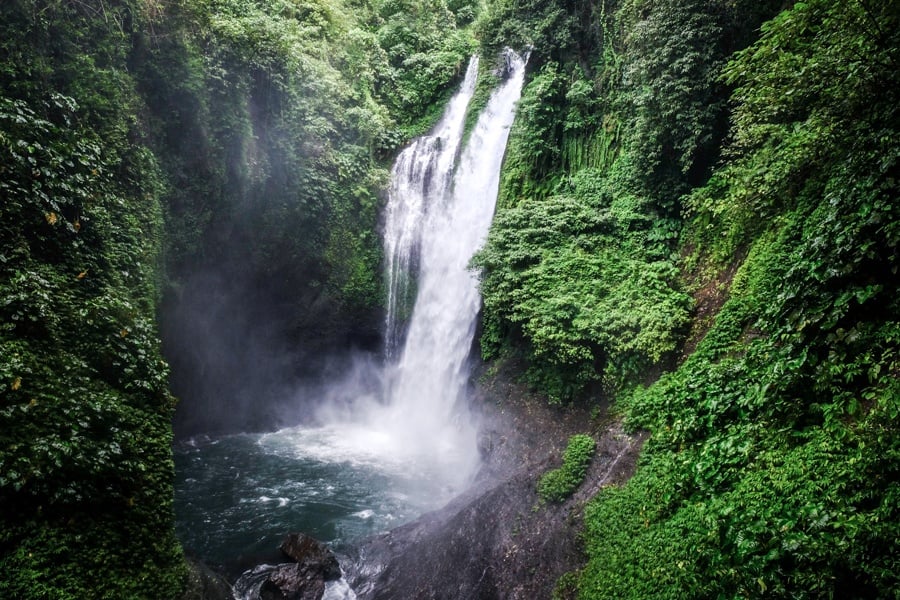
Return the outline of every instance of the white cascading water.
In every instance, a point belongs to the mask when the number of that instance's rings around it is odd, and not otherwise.
[[[391,172],[391,183],[385,217],[384,248],[386,260],[387,308],[385,327],[385,355],[388,360],[394,359],[402,344],[404,322],[411,300],[410,295],[422,234],[422,224],[426,214],[426,207],[441,204],[450,190],[453,171],[462,136],[467,108],[475,89],[478,67],[478,57],[474,56],[470,59],[463,83],[451,100],[432,134],[419,137],[403,150],[397,158]]]
[[[464,396],[469,377],[467,361],[473,339],[480,302],[476,276],[467,269],[471,258],[484,242],[492,220],[499,184],[500,169],[524,76],[524,59],[507,50],[505,79],[491,96],[477,123],[453,172],[452,185],[439,187],[430,183],[450,181],[449,173],[429,172],[427,168],[395,169],[395,176],[412,176],[412,181],[396,182],[391,190],[411,190],[411,195],[390,196],[388,212],[404,213],[412,210],[390,206],[421,206],[421,198],[428,202],[424,209],[416,208],[419,221],[417,233],[406,237],[420,244],[416,299],[405,343],[394,371],[388,379],[388,422],[394,429],[394,434],[406,447],[422,450],[452,469],[458,475],[470,476],[478,462],[474,425],[470,421]],[[446,145],[454,154],[459,141],[448,141],[434,146],[416,141],[412,146],[420,164],[453,167],[444,154]],[[399,244],[392,239],[385,239],[386,250],[396,251]],[[427,147],[434,156],[427,156]],[[400,252],[412,252],[411,247]]]
[[[467,361],[473,340],[480,300],[476,276],[468,268],[469,262],[486,238],[494,212],[502,160],[524,78],[525,59],[507,49],[502,81],[491,95],[461,153],[465,114],[475,86],[477,59],[470,61],[465,80],[432,134],[413,141],[397,158],[386,212],[385,247],[391,310],[385,336],[403,327],[403,288],[415,281],[416,296],[403,345],[388,353],[384,366],[373,373],[371,362],[363,365],[340,381],[332,383],[318,414],[319,428],[297,427],[264,436],[261,442],[277,452],[329,462],[349,462],[396,473],[420,482],[421,490],[435,507],[466,488],[479,465],[476,428],[465,397],[469,376]],[[380,381],[382,390],[371,389],[373,378]]]
[[[333,385],[318,417],[323,427],[302,431],[302,440],[295,440],[307,456],[314,454],[323,460],[340,456],[382,468],[399,469],[432,485],[429,495],[436,502],[461,491],[470,481],[479,463],[476,428],[464,397],[469,377],[467,364],[480,304],[477,279],[467,266],[487,236],[495,206],[502,160],[524,78],[525,60],[508,49],[502,81],[490,97],[466,143],[460,153],[466,109],[474,90],[477,61],[471,60],[464,82],[432,134],[416,139],[397,157],[386,211],[385,240],[389,310],[386,326],[386,363],[378,377],[384,383],[380,393],[373,393],[357,380],[366,379],[366,368]],[[405,337],[401,334],[408,311],[403,302],[406,286],[415,287],[416,295]]]
[[[306,425],[258,435],[252,447],[242,446],[255,435],[227,437],[184,452],[188,465],[199,464],[199,469],[182,483],[185,495],[207,472],[208,463],[220,467],[211,483],[228,482],[223,498],[240,501],[221,506],[215,494],[195,492],[187,506],[201,505],[199,517],[219,538],[236,528],[254,533],[251,549],[270,538],[257,532],[262,525],[281,534],[313,515],[325,541],[352,539],[354,532],[379,531],[441,505],[469,484],[479,463],[475,428],[465,396],[469,376],[467,365],[480,303],[476,277],[467,268],[473,254],[484,242],[492,219],[506,143],[524,78],[524,60],[509,50],[503,81],[492,94],[464,149],[460,152],[466,110],[474,89],[477,60],[471,60],[465,81],[432,134],[415,140],[399,157],[395,165],[386,216],[385,250],[387,254],[390,313],[386,327],[386,366],[376,370],[369,361],[332,384],[324,395],[317,428]],[[244,574],[235,584],[235,598],[257,600],[266,575],[277,567],[264,564]],[[357,596],[343,579],[326,583],[325,600],[353,600]],[[404,342],[401,332],[408,309],[403,305],[413,279],[417,293]],[[243,476],[244,453],[253,467]],[[237,458],[227,454],[232,446],[242,449]],[[372,380],[382,381],[383,390],[373,390]],[[215,458],[220,447],[226,460]]]

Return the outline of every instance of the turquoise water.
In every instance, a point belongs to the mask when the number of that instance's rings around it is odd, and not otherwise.
[[[457,490],[451,489],[427,467],[423,467],[412,457],[388,459],[377,433],[334,427],[313,429],[294,428],[266,434],[248,434],[195,438],[179,444],[175,450],[176,478],[175,503],[177,533],[189,553],[233,576],[258,563],[278,561],[277,547],[285,533],[302,531],[332,545],[338,552],[344,545],[403,523],[446,503]]]

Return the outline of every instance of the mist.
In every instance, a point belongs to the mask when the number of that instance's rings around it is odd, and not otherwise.
[[[372,166],[368,157],[349,141],[358,135],[318,129],[302,117],[311,110],[336,110],[296,81],[294,85],[276,84],[279,74],[256,71],[251,78],[245,66],[227,61],[221,67],[227,80],[210,79],[208,97],[186,98],[182,89],[157,89],[150,96],[152,109],[169,117],[173,124],[166,131],[166,157],[172,180],[166,207],[166,284],[158,315],[164,354],[171,367],[170,387],[178,399],[174,427],[177,439],[192,435],[269,430],[308,419],[307,403],[320,396],[323,383],[345,370],[356,353],[377,352],[381,345],[380,244],[377,234],[379,181],[374,177],[365,184],[347,179]],[[337,163],[353,165],[346,178],[337,174]]]
[[[416,140],[397,158],[385,212],[384,241],[389,288],[389,312],[384,319],[387,342],[369,335],[369,347],[354,342],[347,330],[336,336],[308,317],[298,328],[296,315],[306,308],[314,315],[321,299],[300,291],[293,298],[284,280],[249,279],[241,275],[243,262],[237,251],[222,265],[199,271],[167,299],[163,312],[165,348],[173,366],[175,394],[188,399],[179,409],[175,429],[181,437],[198,433],[243,432],[293,428],[292,436],[303,437],[302,429],[319,428],[333,451],[415,464],[447,481],[449,487],[460,491],[476,472],[480,460],[477,448],[478,425],[469,408],[469,361],[480,304],[476,276],[467,268],[473,254],[484,242],[493,215],[501,163],[523,77],[524,61],[511,54],[508,59],[512,73],[491,96],[464,149],[460,147],[468,104],[475,89],[478,61],[472,58],[465,78],[432,134]],[[413,307],[405,306],[395,283],[416,280],[416,297]]]
[[[169,291],[161,307],[160,318],[164,354],[171,365],[171,389],[178,399],[174,427],[177,439],[193,435],[261,431],[310,422],[315,418],[314,409],[328,398],[341,396],[338,391],[329,391],[344,374],[359,372],[358,364],[369,364],[378,359],[370,352],[381,341],[369,332],[341,331],[328,338],[320,326],[304,330],[293,314],[299,308],[264,289],[249,289],[233,284],[235,273],[211,269],[193,275],[176,290]]]

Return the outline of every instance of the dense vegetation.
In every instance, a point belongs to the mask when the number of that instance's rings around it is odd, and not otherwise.
[[[174,400],[169,391],[169,369],[160,352],[158,313],[179,374],[176,390],[191,393],[200,413],[241,418],[227,403],[236,386],[261,401],[267,377],[287,375],[272,368],[256,373],[247,348],[314,345],[307,353],[371,334],[381,303],[376,210],[391,154],[404,139],[428,126],[473,48],[472,38],[454,25],[471,22],[475,8],[465,2],[258,2],[251,0],[93,0],[13,0],[0,4],[0,464],[0,596],[7,598],[176,598],[187,574],[173,530],[171,441]]]
[[[550,470],[543,475],[538,482],[538,491],[540,498],[546,502],[561,502],[570,496],[583,482],[595,450],[596,444],[593,438],[586,434],[577,434],[570,437],[568,444],[563,456],[563,464],[558,468]]]
[[[654,364],[670,362],[689,328],[691,300],[680,280],[678,241],[681,228],[681,197],[708,176],[727,128],[727,89],[717,78],[728,54],[749,37],[746,29],[770,9],[765,3],[717,3],[680,1],[650,5],[643,2],[578,6],[574,14],[562,14],[553,2],[523,8],[536,21],[534,73],[524,92],[508,152],[499,214],[488,245],[475,262],[484,269],[485,333],[481,342],[486,357],[523,352],[532,364],[531,380],[558,401],[575,397],[597,380],[613,385],[645,372]],[[521,20],[523,7],[503,4],[491,23]]]
[[[486,308],[484,351],[489,356],[524,354],[532,366],[529,379],[559,401],[603,392],[616,395],[629,427],[651,430],[636,476],[622,489],[605,489],[586,513],[587,567],[577,576],[579,598],[825,597],[896,597],[900,591],[900,438],[900,305],[898,301],[898,76],[900,8],[891,2],[814,0],[790,5],[674,0],[656,3],[627,1],[588,7],[514,2],[498,5],[495,22],[514,20],[502,35],[526,37],[542,52],[523,99],[508,155],[502,207],[479,264],[486,269],[483,285]],[[668,372],[647,386],[648,369]],[[769,16],[755,42],[753,24]],[[594,10],[589,21],[578,11]]]
[[[158,334],[178,375],[173,389],[192,398],[196,415],[246,419],[283,380],[318,368],[313,359],[334,346],[372,345],[380,318],[378,210],[392,152],[435,120],[468,55],[478,44],[488,57],[504,45],[532,48],[528,77],[507,152],[498,214],[487,245],[477,258],[485,302],[482,348],[487,359],[524,358],[528,380],[555,402],[590,402],[613,395],[629,427],[651,431],[637,474],[625,487],[604,489],[586,510],[587,567],[567,578],[583,598],[800,597],[897,597],[900,592],[900,437],[900,296],[897,285],[900,6],[890,1],[599,0],[595,2],[423,0],[8,0],[0,5],[0,575],[0,596],[14,598],[175,598],[182,590],[186,568],[172,531],[171,394]],[[580,482],[594,448],[590,437],[574,437],[561,467],[539,484],[546,500],[562,500]],[[490,84],[482,83],[474,104],[484,100]]]
[[[4,3],[0,15],[0,186],[0,383],[0,596],[7,598],[75,598],[176,597],[185,571],[172,526],[171,416],[174,403],[168,389],[168,370],[160,355],[154,312],[159,293],[163,176],[152,153],[147,149],[136,117],[141,102],[127,70],[128,49],[126,27],[137,27],[153,18],[147,11],[120,5],[99,16],[76,4]]]

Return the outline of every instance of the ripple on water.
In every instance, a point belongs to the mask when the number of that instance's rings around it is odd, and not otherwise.
[[[303,531],[339,549],[346,544],[410,520],[445,503],[453,493],[435,477],[427,477],[428,466],[418,464],[410,457],[379,462],[369,451],[353,454],[359,442],[342,442],[336,438],[336,430],[316,431],[295,428],[267,434],[245,434],[191,440],[176,447],[176,509],[178,533],[188,550],[207,562],[227,568],[238,557],[272,557],[283,536],[289,531]]]

